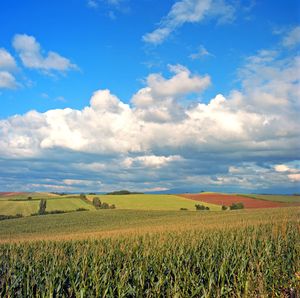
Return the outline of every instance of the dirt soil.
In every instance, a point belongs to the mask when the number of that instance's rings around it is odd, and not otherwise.
[[[197,201],[200,201],[213,204],[220,205],[230,206],[232,203],[236,203],[240,202],[243,203],[245,208],[269,208],[282,207],[291,206],[291,204],[284,203],[278,202],[267,201],[258,199],[250,198],[236,195],[222,194],[213,193],[211,194],[181,194],[180,196]]]
[[[0,192],[0,197],[6,197],[18,195],[24,194],[24,192]]]

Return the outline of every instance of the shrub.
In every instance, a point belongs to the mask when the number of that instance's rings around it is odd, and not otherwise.
[[[229,208],[227,206],[223,205],[222,206],[222,210],[227,210]]]
[[[208,209],[210,208],[200,204],[196,204],[196,206],[195,204],[196,210],[210,210]]]
[[[244,209],[244,207],[243,203],[239,202],[238,203],[234,203],[229,207],[231,211],[232,210]]]
[[[189,209],[187,208],[180,208],[181,211],[187,211]]]
[[[102,206],[100,199],[98,197],[94,197],[92,202],[95,207],[97,208],[101,208],[101,204]]]
[[[109,209],[110,207],[108,203],[102,202],[104,203],[102,203],[100,208],[103,209]]]
[[[3,220],[12,219],[24,217],[23,216],[22,214],[17,214],[15,215],[0,215],[0,221]]]
[[[83,208],[80,208],[76,209],[76,211],[89,211],[89,209]]]
[[[52,210],[50,211],[46,211],[43,213],[32,213],[30,216],[46,215],[56,214],[60,214],[72,212],[73,211],[67,210],[69,211],[65,210]]]
[[[45,215],[50,214],[58,214],[67,213],[71,211],[59,210],[53,210],[51,211],[47,211],[43,214]]]
[[[117,207],[114,204],[110,205],[109,204],[105,202],[101,203],[100,199],[98,197],[94,197],[93,200],[93,205],[98,209],[114,209]]]
[[[87,200],[87,198],[85,194],[83,193],[80,194],[80,199],[85,200]]]
[[[32,200],[32,197],[30,196],[26,199],[28,200]]]

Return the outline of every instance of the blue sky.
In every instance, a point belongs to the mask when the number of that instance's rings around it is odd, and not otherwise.
[[[104,191],[120,188],[140,189],[146,191],[167,190],[176,188],[197,190],[197,188],[252,191],[298,192],[300,176],[298,129],[299,95],[299,75],[297,71],[300,35],[298,1],[164,0],[119,0],[29,1],[5,0],[0,3],[0,166],[0,187],[4,190],[59,190],[66,191],[89,190]],[[175,167],[180,177],[174,176]]]

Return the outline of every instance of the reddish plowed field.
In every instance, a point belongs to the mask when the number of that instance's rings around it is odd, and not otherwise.
[[[267,208],[282,207],[292,205],[290,204],[262,200],[249,198],[241,196],[222,194],[183,194],[180,196],[197,201],[200,201],[213,204],[229,206],[233,203],[235,203],[239,202],[243,203],[245,208]]]
[[[4,197],[18,195],[24,194],[24,192],[0,192],[0,196]]]

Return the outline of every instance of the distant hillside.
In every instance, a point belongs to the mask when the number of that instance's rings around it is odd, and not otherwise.
[[[141,192],[133,192],[126,190],[118,190],[120,191],[116,191],[105,193],[108,195],[123,195],[138,194],[144,194]]]

